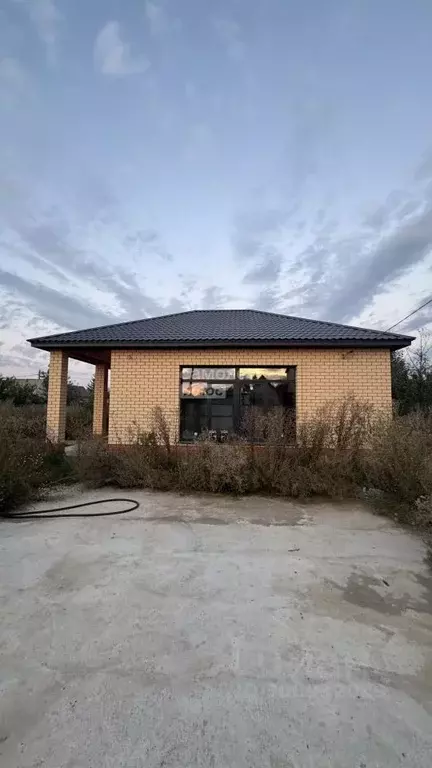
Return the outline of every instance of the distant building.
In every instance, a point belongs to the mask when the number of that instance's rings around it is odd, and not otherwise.
[[[38,377],[30,378],[15,378],[16,383],[23,386],[31,386],[35,394],[41,397],[46,396],[47,392],[45,383],[43,378],[39,375]]]

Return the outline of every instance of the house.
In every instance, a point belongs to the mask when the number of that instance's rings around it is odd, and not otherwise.
[[[16,383],[21,386],[26,387],[31,387],[34,394],[41,398],[45,398],[46,392],[45,385],[43,377],[39,373],[38,377],[28,378],[15,378]]]
[[[151,429],[155,406],[160,407],[167,418],[173,438],[186,442],[193,441],[204,429],[221,436],[236,430],[247,407],[251,405],[266,409],[278,404],[294,411],[297,423],[304,421],[328,401],[351,395],[386,412],[391,413],[391,352],[409,346],[414,337],[253,310],[198,310],[31,339],[32,346],[50,352],[47,433],[53,441],[64,441],[68,357],[95,365],[93,430],[101,435],[108,421],[108,443],[115,444],[131,442],[131,428]],[[108,375],[110,379],[109,414],[107,419],[108,397]]]

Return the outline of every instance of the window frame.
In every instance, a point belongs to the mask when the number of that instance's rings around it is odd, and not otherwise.
[[[240,429],[241,419],[241,386],[247,383],[254,383],[257,379],[249,378],[240,378],[239,373],[240,369],[251,368],[271,368],[278,369],[282,368],[294,370],[294,405],[293,407],[295,420],[297,412],[297,365],[256,365],[252,364],[234,365],[201,365],[183,364],[179,366],[179,387],[178,391],[179,403],[179,442],[188,445],[194,444],[194,440],[182,439],[181,428],[181,407],[182,401],[194,401],[193,397],[188,398],[183,396],[182,389],[183,384],[190,382],[197,383],[201,383],[207,381],[212,384],[232,384],[233,388],[233,430],[234,434],[238,434]],[[210,380],[200,379],[184,379],[181,372],[186,368],[195,369],[197,368],[202,369],[209,368],[221,370],[226,369],[234,369],[236,375],[231,379],[225,379],[215,378]],[[283,381],[289,381],[287,372],[286,379],[276,379],[266,378],[267,381],[279,384]],[[205,398],[196,398],[196,400],[205,400]]]

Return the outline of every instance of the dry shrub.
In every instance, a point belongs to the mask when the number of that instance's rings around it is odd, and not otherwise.
[[[293,416],[281,410],[262,415],[264,440],[262,446],[250,446],[250,474],[253,479],[253,485],[261,491],[280,495],[309,497],[315,495],[339,496],[354,493],[360,477],[363,448],[370,435],[372,412],[368,406],[357,401],[353,397],[346,400],[328,403],[313,417],[298,427],[296,441],[293,440],[294,431]]]
[[[130,434],[131,444],[110,451],[101,441],[92,441],[80,450],[76,470],[83,482],[99,485],[105,481],[121,486],[199,492],[231,493],[235,494],[264,493],[288,496],[339,495],[353,492],[358,471],[357,465],[362,444],[369,427],[369,410],[354,400],[341,403],[330,404],[314,418],[300,428],[296,444],[294,415],[281,408],[264,413],[256,409],[249,409],[241,426],[241,434],[222,443],[215,442],[211,436],[204,434],[191,446],[179,446],[172,444],[167,420],[159,409],[155,410],[152,431],[142,433],[135,425]]]
[[[177,484],[179,489],[185,491],[242,494],[250,492],[248,469],[248,457],[243,440],[235,440],[218,443],[208,436],[203,436],[195,445],[179,451],[177,459]]]
[[[42,405],[28,405],[17,407],[10,403],[4,402],[0,404],[0,427],[2,431],[2,437],[7,439],[7,433],[17,438],[29,438],[44,441],[46,436],[46,407]]]
[[[10,404],[1,404],[0,409],[0,513],[4,514],[22,504],[40,497],[46,488],[54,482],[68,478],[71,471],[70,466],[64,456],[62,447],[52,445],[45,439],[45,412],[43,406],[28,406],[16,407]]]
[[[109,484],[113,482],[113,465],[115,462],[115,457],[114,452],[109,449],[104,439],[97,436],[77,443],[77,450],[75,455],[70,458],[72,462],[76,478],[87,486],[97,488]]]
[[[335,496],[352,495],[363,478],[363,464],[365,449],[370,439],[374,416],[372,407],[351,397],[344,400],[330,402],[321,408],[313,418],[303,423],[298,430],[297,445],[291,461],[291,477],[286,490],[291,495],[320,495]]]
[[[170,440],[168,424],[160,409],[155,409],[153,416],[153,429],[148,432],[143,431],[135,423],[129,431],[130,443],[116,448],[108,447],[102,439],[95,438],[81,444],[75,465],[78,478],[87,485],[100,486],[108,483],[124,488],[147,488],[165,490],[175,487],[175,458]]]
[[[160,407],[155,407],[153,413],[153,434],[158,445],[162,445],[169,454],[171,452],[172,446],[168,422]]]
[[[411,523],[421,528],[430,528],[432,525],[432,493],[427,496],[422,496],[416,499],[414,508],[411,513],[410,517],[411,519]]]
[[[295,449],[295,422],[294,415],[282,408],[275,408],[265,414],[257,408],[250,408],[246,414],[241,427],[247,447],[248,462],[247,469],[249,488],[251,492],[280,493],[283,480],[286,475],[290,457]]]
[[[66,407],[66,439],[75,441],[87,439],[91,437],[92,429],[92,412],[90,406],[77,403],[74,403]]]
[[[397,503],[399,518],[417,525],[424,524],[428,517],[431,524],[432,520],[430,497],[432,493],[432,413],[418,411],[410,414],[392,419],[380,419],[375,425],[370,444],[370,450],[365,454],[364,463],[365,484],[369,487],[376,488],[383,492],[388,499]]]
[[[307,421],[299,428],[298,437],[298,445],[304,456],[305,460],[309,459],[313,461],[318,458],[329,449],[352,458],[358,457],[361,451],[369,441],[374,421],[374,414],[373,409],[370,405],[357,401],[353,396],[342,400],[337,400],[326,403],[313,418]]]
[[[133,444],[110,451],[102,441],[90,441],[81,446],[77,460],[77,472],[84,482],[98,485],[110,482],[121,486],[197,492],[211,492],[241,494],[260,493],[290,497],[310,497],[316,495],[331,497],[352,496],[362,487],[377,490],[391,499],[393,512],[397,503],[405,506],[404,518],[419,526],[432,523],[432,415],[417,413],[391,420],[378,417],[369,406],[350,398],[344,401],[329,403],[312,418],[299,426],[295,441],[293,415],[277,409],[265,414],[252,410],[246,414],[240,436],[219,443],[206,434],[191,446],[179,446],[172,443],[167,422],[160,410],[155,412],[153,431],[146,433],[135,430]]]
[[[112,456],[112,482],[120,487],[150,488],[157,490],[168,490],[174,487],[175,463],[166,447],[159,443],[154,432],[139,434],[137,442],[119,449]]]

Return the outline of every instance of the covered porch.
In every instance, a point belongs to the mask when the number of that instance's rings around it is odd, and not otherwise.
[[[66,433],[66,415],[69,357],[94,366],[93,435],[105,436],[108,434],[108,379],[111,361],[111,353],[109,349],[103,349],[67,348],[50,350],[49,376],[47,406],[47,437],[54,443],[64,443]]]

